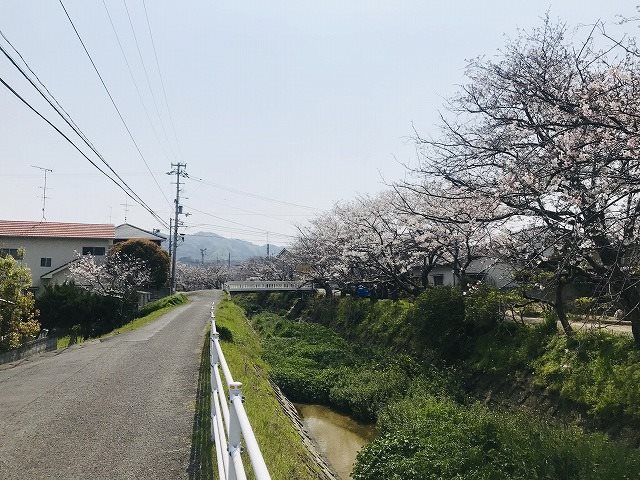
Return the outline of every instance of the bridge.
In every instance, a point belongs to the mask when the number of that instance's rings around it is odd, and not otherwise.
[[[224,283],[223,288],[227,293],[252,292],[256,292],[269,291],[273,292],[294,291],[315,291],[315,287],[311,283],[300,281],[232,281]]]

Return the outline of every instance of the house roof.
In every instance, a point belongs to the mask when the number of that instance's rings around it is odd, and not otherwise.
[[[115,240],[141,239],[158,240],[162,241],[168,238],[160,234],[152,232],[127,223],[125,223],[115,227]]]
[[[0,220],[0,237],[34,237],[57,238],[79,238],[102,239],[113,239],[115,235],[115,229],[114,225],[108,224],[91,224],[50,222],[18,221]]]
[[[69,261],[60,266],[53,269],[41,275],[40,278],[45,279],[50,279],[56,274],[69,268],[70,265],[78,261],[77,257],[74,259]]]

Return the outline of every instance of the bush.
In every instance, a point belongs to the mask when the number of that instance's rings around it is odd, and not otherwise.
[[[376,479],[421,480],[452,478],[460,480],[521,479],[623,479],[634,478],[640,465],[640,455],[635,451],[609,441],[604,435],[584,433],[576,428],[543,423],[538,418],[526,413],[493,412],[478,404],[466,407],[449,400],[424,394],[414,389],[407,397],[381,410],[378,425],[381,435],[359,452],[353,474],[354,480]]]
[[[415,302],[413,310],[408,316],[409,320],[415,327],[417,331],[419,345],[424,349],[433,350],[446,359],[451,359],[459,356],[465,337],[465,308],[462,294],[458,288],[443,286],[439,286],[427,290],[420,295]]]
[[[370,300],[365,300],[349,296],[347,297],[341,298],[338,304],[336,315],[335,325],[337,329],[345,334],[349,338],[354,338],[356,329],[368,316],[371,306],[374,303]]]
[[[133,318],[135,310],[135,305],[124,303],[115,298],[100,296],[89,292],[71,283],[66,283],[61,285],[47,286],[42,294],[36,300],[36,307],[41,311],[41,320],[43,328],[57,329],[67,333],[73,326],[77,326],[74,333],[85,338],[101,335],[123,325]]]
[[[388,403],[402,397],[406,388],[410,381],[408,374],[396,366],[388,365],[383,366],[377,365],[365,364],[357,367],[344,367],[335,371],[335,377],[329,392],[329,399],[332,406],[351,414],[355,419],[366,422],[375,421],[378,410]]]
[[[591,413],[605,417],[623,414],[640,419],[640,351],[634,348],[633,339],[628,336],[597,331],[583,333],[575,333],[573,340],[561,335],[550,337],[543,352],[531,363],[536,372],[535,383],[556,392],[564,397],[587,406]]]
[[[482,333],[492,329],[501,319],[501,311],[500,311],[502,296],[501,292],[485,285],[479,285],[470,289],[464,299],[465,313],[465,321],[475,333]]]

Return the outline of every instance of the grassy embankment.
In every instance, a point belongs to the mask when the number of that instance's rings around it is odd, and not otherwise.
[[[226,332],[221,341],[223,352],[235,380],[243,383],[244,406],[273,479],[308,480],[321,478],[319,471],[290,421],[283,413],[269,382],[270,368],[261,357],[262,348],[258,337],[249,324],[241,308],[225,298],[217,307],[216,316],[216,324],[219,330]],[[208,361],[208,344],[203,350],[203,362]],[[208,435],[209,424],[203,421],[201,429]],[[209,407],[207,399],[207,406],[200,406],[206,412]],[[212,468],[216,469],[214,455]],[[245,465],[251,464],[247,457]]]
[[[550,381],[572,385],[550,367],[558,363],[562,371],[581,372],[573,376],[573,390],[581,391],[592,373],[599,379],[604,377],[602,361],[584,358],[582,369],[562,367],[567,354],[576,348],[543,326],[533,328],[486,324],[487,304],[467,302],[467,312],[477,317],[475,326],[465,325],[463,300],[443,290],[415,303],[345,299],[315,299],[310,301],[302,316],[328,325],[306,322],[293,322],[280,315],[263,311],[265,307],[283,315],[293,300],[285,295],[266,298],[255,296],[235,297],[253,314],[252,321],[263,338],[264,357],[272,367],[274,379],[290,397],[297,400],[324,403],[363,419],[377,419],[378,437],[360,453],[354,472],[355,479],[426,479],[435,478],[482,479],[506,478],[515,479],[615,479],[638,478],[640,455],[637,451],[611,441],[602,434],[586,434],[577,427],[560,423],[526,411],[494,411],[465,397],[462,388],[466,376],[496,368],[496,362],[504,361],[503,373],[513,375],[538,361]],[[589,352],[604,350],[602,355],[610,356],[611,352],[602,345],[618,345],[617,353],[627,348],[622,338],[604,336],[598,345],[578,343]],[[455,320],[442,322],[443,315],[454,315],[461,314],[459,325]],[[441,302],[440,310],[433,305]]]
[[[188,297],[182,293],[178,293],[173,295],[165,297],[149,303],[139,310],[138,317],[134,319],[130,322],[102,335],[96,338],[104,338],[135,330],[148,324],[180,305],[184,304],[188,302]],[[62,349],[66,348],[71,344],[76,344],[81,343],[87,339],[80,337],[73,339],[69,334],[58,338],[57,349]]]

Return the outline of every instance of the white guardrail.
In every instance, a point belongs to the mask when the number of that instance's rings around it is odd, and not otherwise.
[[[242,384],[233,380],[232,376],[221,348],[215,322],[215,307],[212,303],[211,310],[211,342],[210,346],[211,384],[211,436],[215,445],[219,480],[243,480],[247,479],[241,456],[243,439],[256,480],[271,480],[270,476],[243,405]],[[219,370],[222,370],[228,389],[228,397],[226,396]]]
[[[274,291],[312,291],[315,289],[313,285],[303,281],[229,281],[224,283],[223,289],[228,292],[237,292]]]

